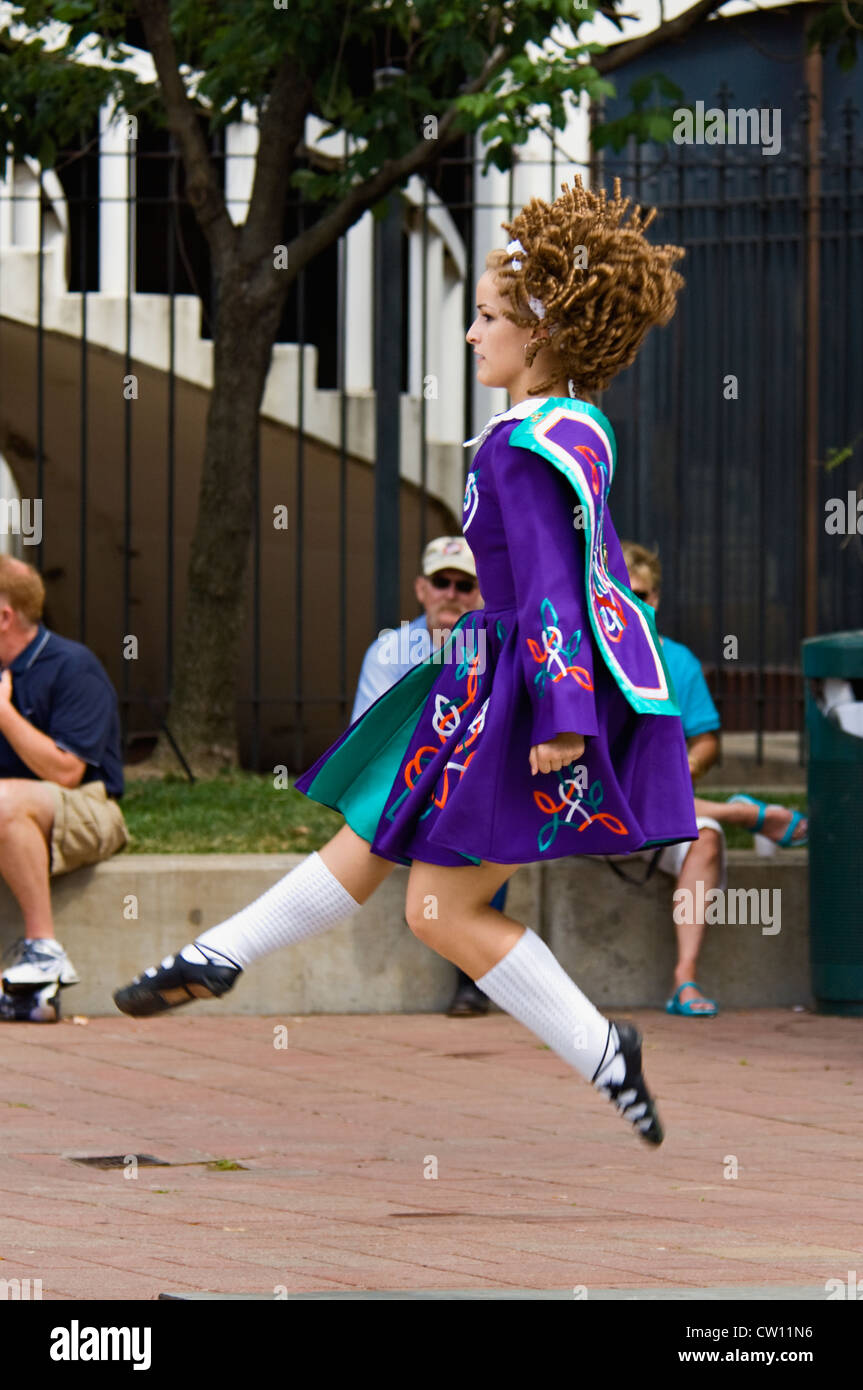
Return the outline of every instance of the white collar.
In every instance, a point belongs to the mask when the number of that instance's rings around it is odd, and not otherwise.
[[[465,441],[462,447],[468,447],[474,444],[482,443],[490,432],[500,423],[510,419],[523,419],[533,412],[536,407],[541,405],[551,398],[531,397],[505,411],[492,416],[479,435]]]

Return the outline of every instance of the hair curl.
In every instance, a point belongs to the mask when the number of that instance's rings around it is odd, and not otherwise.
[[[561,194],[551,205],[534,196],[511,223],[500,224],[524,247],[520,269],[512,269],[512,256],[500,249],[488,253],[486,264],[513,308],[503,314],[521,327],[543,324],[554,329],[553,346],[562,368],[580,394],[605,389],[618,372],[632,363],[650,327],[667,323],[675,313],[677,295],[685,280],[672,266],[686,254],[681,247],[648,243],[644,233],[656,217],[656,208],[643,213],[637,205],[624,223],[631,199],[622,197],[619,177],[614,180],[614,196],[609,200],[606,190],[586,190],[577,175],[572,188],[563,183]],[[529,366],[548,339],[538,339],[527,348],[524,361]],[[528,297],[539,298],[546,311],[542,321],[529,308]],[[554,384],[554,377],[532,388],[528,394],[540,394]],[[579,265],[578,249],[586,250],[586,266]]]

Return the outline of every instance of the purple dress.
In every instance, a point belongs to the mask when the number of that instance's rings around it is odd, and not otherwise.
[[[485,608],[463,615],[443,651],[413,669],[378,699],[296,783],[297,790],[338,810],[379,856],[403,865],[415,859],[448,867],[485,861],[516,865],[574,855],[626,854],[654,845],[697,839],[691,778],[681,720],[650,608],[631,595],[627,570],[604,499],[615,467],[612,429],[599,411],[582,403],[553,399],[525,403],[489,423],[467,481],[462,528],[474,554]],[[558,772],[530,774],[529,749],[564,732],[585,737],[584,755]],[[521,445],[509,443],[517,429]]]

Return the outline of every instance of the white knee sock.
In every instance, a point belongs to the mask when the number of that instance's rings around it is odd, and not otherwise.
[[[196,947],[206,947],[223,955],[236,964],[244,968],[255,960],[282,947],[323,932],[359,911],[360,906],[325,865],[317,852],[312,852],[308,857],[251,904],[225,921],[201,934],[193,945],[185,947],[180,953],[185,959],[201,961],[206,958]]]
[[[617,1030],[599,1012],[568,976],[547,946],[532,929],[527,928],[515,946],[476,983],[495,1003],[532,1031],[586,1079],[598,1085],[621,1082],[625,1074],[625,1061],[619,1050]]]

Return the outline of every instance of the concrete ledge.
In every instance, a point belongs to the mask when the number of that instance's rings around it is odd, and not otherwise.
[[[52,881],[56,929],[82,980],[64,993],[64,1014],[112,1015],[112,991],[198,934],[251,902],[303,859],[304,855],[120,855],[107,862]],[[252,966],[226,1000],[196,1004],[196,1012],[285,1016],[290,1014],[438,1012],[447,1006],[454,986],[455,968],[419,942],[405,926],[403,907],[409,870],[399,867],[351,921]],[[675,954],[670,878],[656,873],[643,889],[623,882],[602,861],[575,858],[525,866],[511,881],[507,913],[540,931],[571,976],[599,1007],[661,1006],[666,998]],[[759,925],[710,927],[702,955],[700,982],[725,1007],[765,1007],[809,1002],[807,852],[794,850],[764,861],[748,850],[729,853],[729,888],[780,888],[781,931],[765,936]],[[0,947],[21,935],[20,913],[6,886],[0,883]]]
[[[545,880],[545,938],[562,965],[597,1006],[662,1007],[669,995],[675,959],[675,932],[672,916],[673,880],[657,872],[643,888],[621,881],[602,860],[569,858],[543,865]],[[761,924],[709,925],[699,960],[699,985],[723,1007],[770,1007],[812,1003],[809,968],[808,852],[804,849],[780,851],[772,859],[762,859],[752,851],[728,851],[728,889],[779,890],[778,900],[770,896],[765,903],[778,902],[780,931],[766,935]]]

